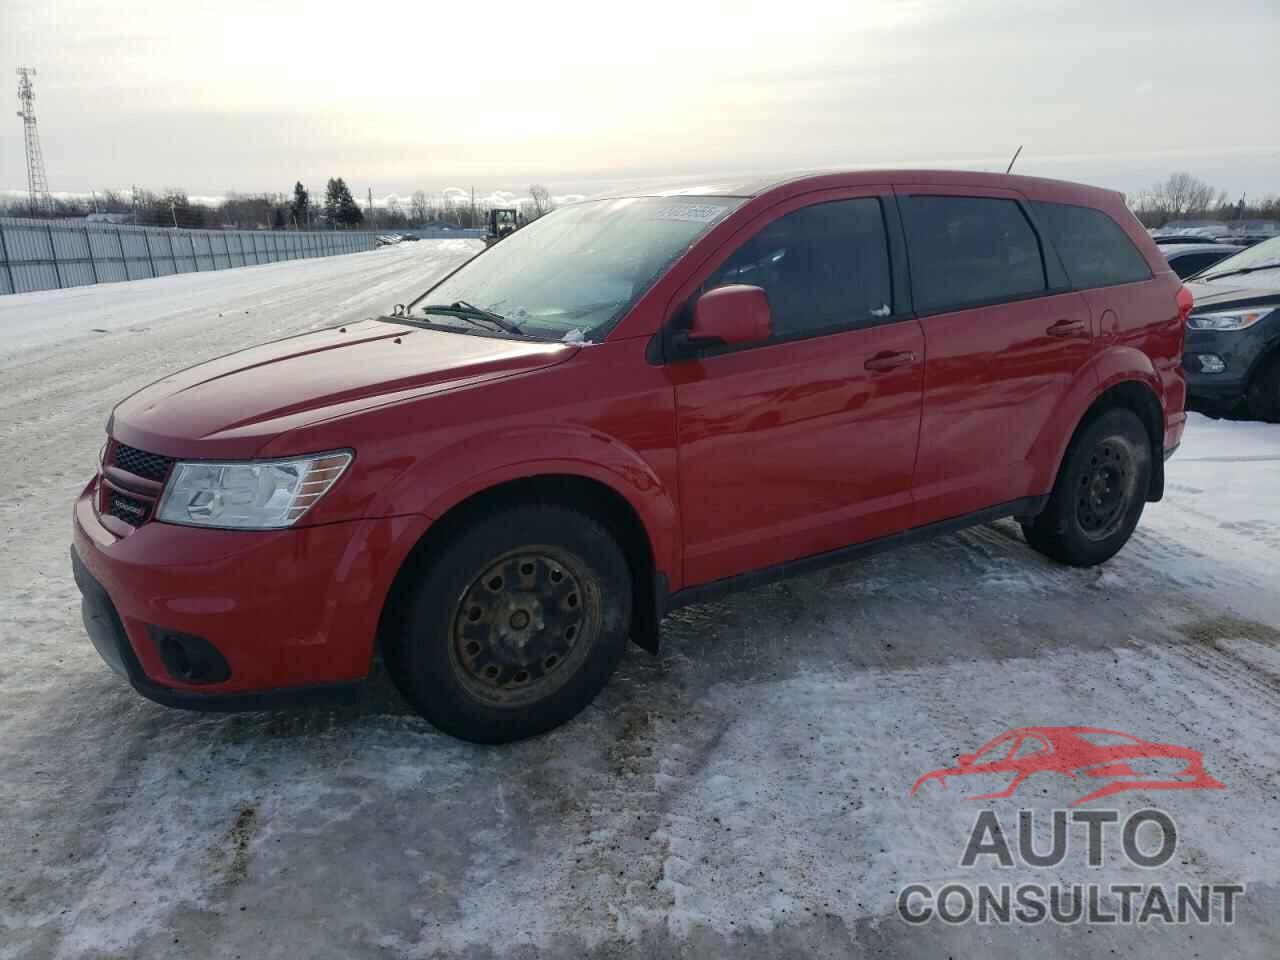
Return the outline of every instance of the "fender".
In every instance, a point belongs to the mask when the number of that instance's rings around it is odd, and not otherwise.
[[[402,475],[373,508],[384,515],[422,513],[436,520],[471,496],[503,483],[536,476],[567,474],[597,481],[623,498],[634,509],[649,539],[657,571],[677,583],[681,569],[679,558],[678,516],[674,499],[652,465],[631,448],[607,434],[578,426],[515,427],[479,438],[471,437],[422,459]]]
[[[1163,382],[1148,356],[1138,349],[1117,345],[1103,347],[1078,373],[1062,400],[1056,413],[1044,427],[1031,452],[1030,459],[1033,466],[1033,491],[1039,495],[1051,492],[1072,436],[1094,402],[1106,391],[1123,382],[1139,382],[1150,389],[1164,412],[1165,402]]]

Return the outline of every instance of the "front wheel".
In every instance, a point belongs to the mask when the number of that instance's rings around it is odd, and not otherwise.
[[[407,594],[390,658],[398,686],[417,709],[441,731],[475,742],[502,743],[540,734],[569,720],[592,701],[610,677],[625,649],[631,614],[631,580],[625,556],[605,528],[589,516],[559,506],[518,506],[496,513],[466,529],[434,557],[425,558]]]
[[[1021,525],[1028,543],[1036,550],[1060,562],[1076,566],[1094,566],[1110,558],[1128,541],[1142,514],[1150,482],[1152,448],[1146,430],[1136,414],[1125,408],[1114,408],[1096,418],[1075,436],[1068,449],[1052,494],[1042,514]]]

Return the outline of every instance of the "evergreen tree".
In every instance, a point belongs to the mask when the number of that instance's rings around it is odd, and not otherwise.
[[[274,210],[272,225],[274,230],[283,230],[286,226],[286,220],[283,209],[279,207]]]
[[[297,227],[301,229],[306,227],[309,221],[308,217],[310,208],[309,193],[299,180],[295,185],[293,192],[293,200],[290,206],[292,216]]]
[[[338,213],[341,201],[341,192],[338,179],[330,178],[327,183],[324,205],[324,216],[327,222],[332,225],[338,223]]]
[[[329,179],[326,190],[325,215],[330,222],[352,226],[363,222],[364,216],[342,177]]]
[[[338,215],[339,221],[349,226],[353,226],[362,223],[364,219],[364,214],[354,199],[349,189],[342,178],[338,178],[338,185],[340,193]]]

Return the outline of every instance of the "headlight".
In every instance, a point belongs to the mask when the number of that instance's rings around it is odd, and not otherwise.
[[[1252,326],[1275,309],[1271,307],[1256,309],[1208,313],[1193,315],[1188,319],[1188,328],[1195,330],[1208,330],[1229,331],[1242,330]]]
[[[197,461],[176,463],[168,480],[156,517],[160,521],[190,525],[245,529],[271,529],[291,526],[332,487],[352,460],[352,452],[340,451],[293,459],[228,462]]]

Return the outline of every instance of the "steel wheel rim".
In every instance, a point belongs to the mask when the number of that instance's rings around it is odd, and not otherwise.
[[[583,663],[601,627],[600,592],[578,557],[552,546],[527,546],[506,553],[486,566],[461,594],[450,624],[450,661],[459,680],[471,696],[494,705],[510,706],[540,701],[565,684]]]
[[[1129,445],[1116,438],[1108,438],[1096,446],[1079,478],[1075,498],[1078,523],[1085,536],[1093,540],[1102,540],[1112,535],[1121,526],[1131,500],[1137,474],[1134,455]]]

